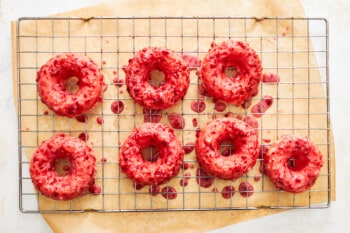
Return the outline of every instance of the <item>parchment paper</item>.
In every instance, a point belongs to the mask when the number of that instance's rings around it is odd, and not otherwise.
[[[143,231],[200,232],[279,212],[282,210],[260,209],[258,210],[226,211],[197,211],[126,213],[114,213],[102,214],[94,213],[72,214],[42,214],[54,232],[136,232]],[[304,17],[304,11],[299,1],[280,1],[274,0],[252,1],[201,1],[197,0],[191,1],[180,0],[176,1],[152,1],[132,0],[133,1],[110,2],[70,12],[58,14],[58,16],[80,16],[84,17],[97,16],[252,16],[260,17],[269,16],[283,16]],[[307,130],[299,130],[293,131],[293,128],[311,127],[309,122],[305,122],[305,113],[313,113],[320,119],[312,121],[312,128],[323,127],[326,120],[324,114],[319,116],[315,113],[325,112],[326,107],[324,86],[320,82],[321,78],[318,70],[312,70],[311,82],[315,82],[310,92],[309,86],[302,82],[311,70],[305,69],[296,70],[288,69],[284,72],[281,68],[279,73],[283,82],[300,82],[298,86],[288,85],[280,85],[277,92],[276,86],[265,85],[254,102],[255,104],[265,93],[282,98],[278,102],[279,107],[274,106],[270,109],[270,113],[278,110],[285,117],[278,116],[278,122],[275,115],[268,114],[258,121],[267,128],[273,128],[277,125],[268,125],[279,123],[278,128],[284,129],[277,132],[261,131],[261,138],[267,137],[276,140],[280,134],[292,132],[303,135],[308,134]],[[27,134],[23,132],[22,139],[24,144],[33,145],[53,135],[53,131],[46,134],[40,134],[39,139],[32,136],[31,129],[52,129],[65,131],[70,127],[77,129],[82,126],[71,120],[68,125],[63,118],[56,117],[53,123],[51,117],[49,121],[43,116],[39,120],[34,117],[22,118],[23,131],[29,129]],[[280,21],[278,26],[263,21],[236,28],[232,31],[233,35],[244,35],[243,29],[254,35],[270,35],[306,34],[307,26],[302,24],[291,25],[291,21]],[[280,55],[278,61],[275,54],[264,54],[263,63],[265,71],[275,72],[277,66],[317,66],[315,56],[307,53],[293,54],[291,59],[291,51]],[[298,43],[295,38],[285,37],[279,40],[279,50],[297,50],[304,51],[311,48],[306,48],[305,38]],[[57,27],[53,28],[42,25],[29,24],[21,28],[22,32],[30,35],[36,26],[38,35],[51,30],[64,33],[65,27]],[[54,47],[55,51],[66,50],[78,51],[87,49],[81,47],[81,41],[69,41],[69,47],[65,47],[56,39],[57,44],[48,44],[46,48],[36,48],[46,50]],[[101,143],[101,135],[91,135],[98,158],[103,155],[111,162],[116,161],[116,151],[101,152],[98,147]],[[77,208],[93,208],[94,205],[99,206],[101,202],[97,197],[87,197],[75,202]],[[264,203],[261,203],[262,197],[251,200],[251,205],[255,206],[255,201],[267,206],[276,205],[276,192],[265,196]],[[87,24],[71,25],[71,32],[84,33],[95,30],[95,25]],[[87,54],[103,67],[103,61],[107,60],[107,66],[112,63],[112,58],[103,56],[92,51]],[[302,102],[288,100],[288,98],[305,98],[304,92],[316,97],[311,107]],[[311,132],[313,140],[317,143],[326,141],[326,131]],[[120,127],[114,118],[108,118],[108,113],[105,119],[104,130]],[[104,139],[106,143],[122,142],[127,135],[116,138],[111,134],[105,133]],[[292,203],[292,196],[288,194],[282,194],[278,199],[281,206]],[[29,98],[36,96],[35,87],[30,86],[20,92]],[[34,83],[35,72],[22,74],[22,82]],[[303,205],[309,201],[309,196],[301,194],[294,203],[298,205]],[[335,170],[333,162],[331,166],[332,176],[332,198],[335,199]],[[97,115],[108,110],[110,103],[105,103],[103,107],[98,107],[91,112]],[[113,69],[105,68],[106,84],[111,83],[113,76]],[[52,201],[45,198],[40,198],[40,208],[44,209],[52,205]],[[176,51],[176,44],[172,45],[170,41],[154,40],[145,44],[150,43],[155,46],[159,43],[166,43]],[[22,113],[33,113],[33,103],[22,105]],[[312,194],[313,203],[324,202],[324,194]],[[220,36],[221,31],[226,33],[227,25],[215,25],[215,33]],[[33,64],[33,57],[22,56],[20,61],[23,67],[26,63]],[[315,185],[314,190],[323,188],[326,180],[323,176]],[[28,40],[20,44],[28,48],[35,48],[35,41]],[[196,89],[192,87],[187,95],[189,99],[197,96]],[[40,67],[49,57],[41,56],[35,65]],[[41,113],[48,109],[40,103],[34,112]],[[95,125],[84,126],[81,130],[101,130]],[[252,46],[258,48],[260,40],[247,40]],[[179,137],[189,140],[194,140],[193,135],[183,135],[178,132]],[[105,33],[110,33],[115,25],[104,25]],[[115,98],[115,94],[109,89],[104,95],[108,98]],[[164,33],[162,25],[151,29],[158,33]],[[123,28],[117,32],[127,34],[131,28]],[[207,117],[202,117],[199,124],[204,124],[209,118],[209,113]],[[291,111],[300,113],[300,117],[291,117]],[[199,50],[209,48],[210,39]],[[126,99],[128,95],[124,88],[124,92],[118,95]],[[272,51],[276,51],[276,42],[271,41]],[[57,208],[64,208],[66,204],[58,203]],[[26,154],[30,157],[33,150],[28,149]],[[105,175],[114,172],[105,168]],[[178,106],[168,110],[176,113]],[[332,147],[330,153],[334,162],[334,152]],[[326,146],[321,146],[324,153],[328,152]],[[189,108],[189,103],[183,103],[183,108]],[[113,209],[112,201],[105,204]],[[14,75],[17,71],[15,59],[14,61]],[[257,165],[250,174],[257,173]],[[142,34],[142,26],[136,29]],[[120,66],[126,62],[127,58],[120,62]],[[16,49],[14,45],[14,56],[16,60]],[[190,126],[191,116],[186,122]],[[199,199],[193,198],[189,203],[194,202]],[[276,29],[284,28],[284,31],[276,31]],[[136,107],[136,111],[142,111],[140,107]],[[133,112],[134,108],[124,110]],[[13,34],[14,41],[16,37],[14,29]],[[208,21],[208,32],[211,25]],[[132,124],[125,127],[133,128]],[[193,155],[188,160],[194,159]],[[190,45],[188,50],[193,49]],[[119,75],[123,77],[122,71]],[[196,77],[192,75],[193,81]],[[210,105],[206,108],[211,109]]]

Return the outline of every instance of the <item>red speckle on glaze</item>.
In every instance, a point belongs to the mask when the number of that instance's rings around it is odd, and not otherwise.
[[[192,101],[191,105],[191,109],[195,112],[200,113],[204,111],[206,107],[206,105],[204,101],[202,100],[195,100],[193,101]]]
[[[185,154],[189,154],[190,153],[194,150],[195,144],[193,142],[190,142],[186,143],[183,147],[183,151],[184,149]]]
[[[182,116],[182,115],[175,113],[170,113],[168,117],[169,122],[172,127],[172,128],[177,129],[183,129],[185,126],[185,121],[183,117]]]
[[[256,181],[256,182],[260,180],[261,178],[261,176],[259,175],[255,175],[254,177],[254,181]]]
[[[123,112],[124,108],[124,103],[122,101],[118,100],[117,100],[113,102],[112,101],[111,107],[111,111],[116,114],[121,114],[119,113]]]
[[[86,115],[79,115],[75,117],[78,122],[80,122],[84,123],[88,120],[88,116]]]
[[[187,54],[183,54],[182,57],[185,62],[185,64],[186,62],[189,68],[189,70],[197,70],[197,68],[199,68],[201,64],[201,60],[195,55]]]
[[[89,138],[89,134],[87,133],[80,133],[78,137],[82,140],[85,141],[87,141]]]
[[[226,199],[229,199],[234,196],[235,192],[235,188],[232,186],[225,186],[222,190],[222,197]]]
[[[264,83],[271,84],[275,84],[279,82],[280,81],[280,77],[277,74],[273,73],[265,72],[267,73],[263,73],[262,80]]]
[[[102,64],[105,65],[106,65],[106,61],[102,61]]]
[[[116,75],[118,74],[118,71],[117,70],[113,70],[113,74]]]
[[[253,116],[258,118],[262,116],[272,104],[273,103],[273,99],[271,96],[265,95],[262,100],[258,103],[252,107],[251,112],[253,115]]]
[[[216,187],[215,186],[212,190],[213,193],[217,193],[218,192],[218,188]]]
[[[206,174],[208,173],[205,173],[202,169],[198,168],[196,172],[196,181],[198,185],[203,188],[207,188],[211,186],[214,182],[214,177],[208,177],[210,176]]]
[[[223,112],[226,110],[226,106],[227,107],[225,102],[220,101],[216,101],[215,104],[214,109],[218,112]]]
[[[154,186],[150,186],[149,189],[149,193],[153,196],[159,195],[158,194],[160,191],[160,186],[156,185],[152,185]]]
[[[177,196],[177,192],[175,188],[171,186],[167,186],[169,187],[164,187],[161,192],[163,197],[166,199],[171,200],[176,198]]]
[[[151,109],[147,108],[143,108],[144,122],[149,122],[156,123],[160,122],[160,121],[162,117],[162,110]]]
[[[115,86],[122,87],[120,86],[124,85],[124,80],[118,77],[116,77],[113,79],[113,83]]]
[[[104,121],[102,117],[98,117],[96,120],[97,123],[101,125],[102,125]]]
[[[47,115],[50,113],[48,111],[43,111],[45,112],[42,114]]]
[[[249,197],[253,195],[254,191],[254,189],[253,185],[248,182],[241,182],[239,186],[239,192],[241,195],[241,196],[245,197]]]
[[[184,187],[188,185],[188,180],[186,179],[181,179],[179,183],[180,183],[180,186]]]
[[[190,164],[190,169],[194,169],[194,164]]]
[[[192,122],[193,127],[197,127],[198,126],[198,122],[197,118],[194,118],[193,117]]]
[[[241,115],[237,115],[236,118],[240,120],[243,120],[243,116]]]
[[[107,162],[107,158],[105,157],[103,157],[100,159],[101,163],[106,163]]]
[[[25,130],[28,131],[31,129],[28,127],[26,127]]]

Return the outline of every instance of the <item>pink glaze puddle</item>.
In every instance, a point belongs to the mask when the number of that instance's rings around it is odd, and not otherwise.
[[[262,100],[258,103],[252,107],[251,112],[253,115],[253,116],[258,118],[262,116],[271,106],[273,102],[273,98],[271,96],[265,95]]]
[[[170,113],[168,117],[169,122],[172,127],[172,128],[177,129],[183,129],[185,126],[185,121],[183,117],[182,116],[182,115],[175,113]]]

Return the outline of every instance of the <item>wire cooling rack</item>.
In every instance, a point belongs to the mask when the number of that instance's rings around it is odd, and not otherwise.
[[[49,213],[94,211],[101,212],[145,211],[199,210],[253,209],[264,208],[323,208],[330,206],[331,184],[331,143],[329,113],[328,74],[328,25],[326,19],[316,18],[251,18],[217,17],[111,18],[107,17],[89,18],[68,18],[50,17],[48,18],[20,18],[17,22],[17,65],[19,164],[19,205],[21,211]],[[317,182],[310,190],[300,194],[290,194],[276,188],[264,174],[259,171],[260,157],[254,168],[245,175],[234,181],[215,180],[209,188],[202,188],[196,183],[198,165],[193,151],[184,157],[184,165],[179,174],[161,188],[169,186],[176,188],[177,198],[170,200],[165,198],[160,194],[153,196],[149,194],[149,187],[138,187],[119,170],[118,155],[121,144],[134,128],[144,122],[143,108],[133,102],[127,92],[125,85],[115,85],[112,80],[118,76],[123,81],[125,77],[122,68],[135,53],[145,47],[153,46],[169,48],[180,54],[189,54],[200,59],[204,57],[213,41],[218,43],[229,39],[246,41],[256,50],[262,61],[264,72],[276,73],[282,79],[276,84],[261,83],[258,96],[252,98],[252,105],[256,104],[266,95],[272,96],[274,100],[273,105],[261,118],[257,118],[261,146],[268,146],[284,134],[294,134],[310,137],[323,153],[325,162]],[[34,190],[29,173],[29,161],[39,143],[61,131],[74,136],[84,132],[90,135],[87,144],[92,147],[97,159],[97,175],[96,182],[101,188],[101,194],[91,194],[68,201],[56,201],[39,194]],[[71,52],[80,53],[90,57],[102,68],[108,88],[104,95],[104,102],[89,112],[85,123],[55,115],[41,102],[36,89],[36,72],[48,59],[61,52]],[[168,119],[170,113],[180,113],[185,120],[185,128],[175,131],[183,145],[189,142],[195,142],[195,133],[208,121],[216,117],[223,117],[230,111],[235,116],[251,116],[251,107],[246,109],[228,104],[224,113],[215,110],[212,98],[201,96],[198,91],[200,83],[193,66],[190,78],[190,88],[184,99],[175,106],[162,112],[161,122],[169,125]],[[251,197],[240,196],[238,185],[243,181],[251,183],[255,189]],[[205,100],[206,108],[204,112],[197,113],[190,109],[191,102],[200,99]],[[126,108],[119,114],[114,114],[109,107],[114,100],[122,100]],[[237,192],[228,199],[222,198],[222,191],[225,186],[233,186]],[[188,179],[188,186],[182,187],[179,183],[184,179]],[[103,117],[104,124],[96,124],[97,117]],[[197,120],[198,126],[192,123]]]

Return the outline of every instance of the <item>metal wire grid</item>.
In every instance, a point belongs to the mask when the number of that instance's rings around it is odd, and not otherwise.
[[[202,210],[255,209],[260,208],[323,208],[330,206],[331,196],[331,163],[328,79],[328,22],[323,18],[264,18],[260,19],[248,17],[203,17],[119,18],[106,17],[90,18],[50,18],[22,18],[17,21],[18,125],[19,149],[19,205],[22,212],[36,213],[79,212],[89,211],[106,212],[145,211]],[[214,184],[209,188],[202,188],[195,182],[197,164],[194,153],[185,156],[184,162],[190,164],[194,169],[182,169],[179,174],[165,185],[176,187],[178,197],[173,200],[168,200],[159,195],[153,196],[148,193],[148,186],[136,191],[136,186],[119,171],[117,159],[120,146],[133,128],[142,123],[144,119],[141,107],[135,104],[126,91],[125,86],[115,86],[112,79],[117,76],[124,78],[122,68],[137,51],[148,46],[166,47],[182,54],[191,54],[201,59],[209,49],[211,41],[220,42],[229,39],[247,41],[259,54],[264,67],[264,71],[278,74],[281,78],[280,83],[271,85],[262,82],[258,95],[252,99],[254,105],[266,94],[273,96],[274,104],[259,120],[260,144],[268,146],[283,134],[292,133],[310,137],[323,152],[325,163],[317,182],[311,190],[297,195],[284,192],[276,188],[265,175],[258,171],[261,158],[249,173],[235,181],[225,181],[214,178]],[[29,174],[29,160],[33,152],[40,142],[59,132],[63,132],[75,136],[84,131],[90,136],[87,143],[92,147],[98,160],[97,168],[98,172],[96,183],[101,186],[102,192],[98,195],[89,194],[84,197],[64,202],[51,200],[37,193],[33,188]],[[89,120],[85,123],[80,123],[73,119],[56,116],[43,105],[37,95],[35,79],[37,70],[51,57],[62,52],[75,52],[87,55],[100,65],[103,71],[108,88],[104,95],[104,103],[87,114]],[[192,70],[189,91],[182,102],[162,113],[162,123],[169,124],[168,119],[170,113],[179,113],[184,117],[186,124],[184,129],[175,131],[183,144],[195,141],[195,132],[213,117],[222,117],[228,112],[238,115],[246,116],[251,114],[249,109],[229,105],[224,113],[215,111],[212,99],[199,94],[198,89],[200,81]],[[253,197],[242,197],[238,192],[238,184],[242,181],[250,182],[255,188]],[[190,109],[191,101],[203,99],[207,106],[204,112],[196,113]],[[120,114],[116,115],[111,112],[110,105],[113,100],[122,100],[126,109]],[[226,185],[236,187],[237,193],[228,199],[221,198],[221,189]],[[189,178],[189,186],[180,187],[179,180]],[[100,125],[95,122],[97,117],[104,118],[104,124]],[[191,125],[193,118],[197,120],[198,126]],[[217,188],[218,192],[212,191],[213,186]],[[100,162],[103,157],[108,162]],[[253,180],[258,176],[260,181]]]

